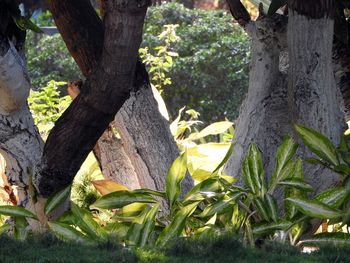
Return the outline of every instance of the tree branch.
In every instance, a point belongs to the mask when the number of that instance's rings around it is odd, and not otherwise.
[[[84,75],[87,76],[97,67],[102,53],[104,38],[104,27],[102,21],[98,16],[91,4],[89,0],[48,0],[47,3],[50,10],[54,18],[57,27],[66,44],[69,51],[75,60]]]
[[[226,0],[229,7],[232,15],[242,27],[245,27],[251,20],[251,18],[247,10],[241,2],[240,0]]]

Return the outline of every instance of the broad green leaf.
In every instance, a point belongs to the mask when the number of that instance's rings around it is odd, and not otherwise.
[[[269,221],[269,215],[268,208],[268,204],[264,202],[261,198],[257,197],[259,198],[254,199],[253,201],[256,208],[259,214],[264,220]]]
[[[18,27],[19,28],[24,31],[27,30],[31,30],[37,33],[43,33],[41,29],[35,24],[30,20],[31,19],[26,17],[20,16],[15,16],[17,17],[13,17],[13,18],[15,22]]]
[[[178,128],[182,113],[185,108],[186,107],[184,107],[179,110],[179,113],[176,119],[172,122],[170,126],[170,130],[174,138],[176,138],[183,132],[181,131],[180,133]]]
[[[128,188],[113,181],[107,180],[96,180],[91,182],[93,185],[99,193],[103,196],[113,192],[122,191],[126,191],[130,190]]]
[[[340,207],[343,203],[349,196],[350,192],[350,189],[348,189],[344,187],[337,187],[325,191],[318,194],[314,199],[325,204],[335,209]]]
[[[326,161],[327,161],[335,166],[337,166],[340,164],[335,147],[332,143],[327,137],[320,133],[312,129],[305,127],[301,125],[295,125],[295,128],[297,132],[303,141],[306,146],[314,153],[322,159]]]
[[[139,215],[140,213],[146,209],[149,205],[144,203],[133,203],[128,205],[127,205],[121,208],[116,211],[116,215],[118,215],[126,217],[131,217]]]
[[[233,123],[231,122],[225,121],[221,121],[223,122],[216,122],[208,126],[202,130],[198,133],[191,134],[189,137],[190,140],[197,140],[201,138],[205,137],[209,135],[215,135],[223,133],[231,127],[232,127]]]
[[[202,213],[197,216],[201,218],[206,217],[210,217],[215,215],[216,214],[220,214],[226,212],[226,209],[232,206],[233,204],[231,203],[235,201],[244,193],[240,192],[235,192],[237,193],[233,193],[224,196],[214,203],[210,204],[211,205],[206,206]]]
[[[140,239],[140,247],[144,247],[146,245],[150,235],[153,230],[155,226],[155,218],[159,209],[160,204],[156,204],[146,215],[143,223],[143,227]]]
[[[274,14],[275,14],[276,11],[287,4],[287,0],[272,0],[270,5],[268,11],[267,15],[270,16]]]
[[[254,182],[255,182],[256,186],[260,188],[261,195],[264,195],[266,190],[265,186],[264,171],[263,167],[261,154],[256,144],[251,144],[248,153],[248,157],[250,172]]]
[[[200,192],[207,192],[211,193],[213,192],[215,193],[221,191],[221,187],[219,182],[218,179],[210,178],[198,184],[191,189],[185,196],[183,201],[185,202],[186,201],[191,200],[194,196]]]
[[[267,203],[269,217],[276,223],[277,223],[279,217],[278,212],[278,208],[276,199],[272,196],[268,194],[266,196],[265,194],[266,205]]]
[[[162,247],[167,244],[170,240],[176,237],[180,236],[184,228],[186,220],[196,209],[199,202],[195,202],[195,203],[190,204],[182,208],[176,213],[174,218],[168,226],[162,231],[157,240],[156,245]]]
[[[66,224],[61,223],[52,221],[48,221],[48,225],[51,230],[56,236],[58,238],[64,241],[87,243],[88,243],[92,242],[87,237],[80,232],[74,228]]]
[[[82,231],[83,231],[93,238],[104,238],[108,235],[107,234],[103,229],[93,218],[92,214],[84,209],[79,207],[75,204],[71,202],[71,210],[74,215],[77,218],[76,223]]]
[[[166,193],[164,192],[148,189],[137,189],[132,191],[135,193],[138,193],[151,195],[159,197],[161,197],[165,198],[166,197]]]
[[[183,153],[173,162],[172,166],[171,166],[166,178],[166,193],[169,201],[170,207],[171,208],[172,208],[180,194],[181,188],[181,183],[182,181],[185,177],[187,169],[187,162],[186,153]]]
[[[304,214],[314,218],[326,219],[330,219],[335,218],[343,216],[342,215],[341,211],[331,208],[331,207],[316,200],[309,200],[293,198],[287,198],[286,201],[290,202],[300,211]]]
[[[225,165],[232,154],[234,149],[234,143],[231,143],[231,145],[226,154],[224,158],[221,162],[216,168],[213,172],[213,174],[217,173],[220,169],[222,167]]]
[[[140,215],[134,218],[134,219],[127,233],[126,238],[128,241],[129,245],[138,245],[141,235],[141,230],[142,230],[145,217],[147,214],[149,210],[149,208],[145,209],[147,210],[142,211]]]
[[[340,143],[339,146],[338,151],[344,161],[349,165],[350,165],[350,151],[347,141],[348,143],[348,140],[349,136],[343,134],[341,137]]]
[[[253,194],[257,194],[258,193],[258,189],[255,183],[252,179],[252,177],[250,173],[249,162],[248,163],[248,158],[246,158],[243,160],[242,169],[243,180],[245,184],[250,190]]]
[[[46,202],[44,209],[45,214],[47,215],[53,211],[65,202],[68,198],[70,194],[71,190],[71,186],[69,186],[58,192],[49,198],[48,199]]]
[[[261,235],[272,234],[278,230],[285,230],[289,228],[292,224],[290,222],[286,221],[280,221],[282,222],[270,223],[266,223],[258,225],[253,228],[253,234],[258,235],[258,236]]]
[[[337,232],[339,233],[323,233],[317,234],[307,239],[306,239],[299,241],[303,244],[308,245],[325,246],[344,247],[349,247],[350,245],[350,234],[348,233],[343,233]]]
[[[119,222],[113,222],[111,223],[107,223],[107,224],[104,228],[104,229],[108,234],[109,236],[116,237],[121,240],[125,239],[128,231],[130,227],[130,225],[129,223]]]
[[[139,193],[135,193],[131,191],[121,191],[117,192],[114,192],[103,196],[90,206],[93,210],[94,208],[101,209],[113,209],[120,208],[127,205],[134,203],[156,203],[157,201],[151,196],[147,194]]]
[[[15,240],[19,240],[22,241],[26,239],[28,235],[28,225],[29,225],[25,217],[19,216],[14,218],[14,236],[13,236]]]
[[[312,186],[308,184],[301,179],[295,178],[290,178],[292,179],[287,179],[282,181],[278,183],[280,185],[292,187],[306,192],[313,191],[313,190]]]
[[[276,155],[276,166],[272,177],[270,183],[270,187],[274,187],[279,180],[280,177],[283,169],[292,158],[294,156],[298,146],[295,142],[291,137],[287,136],[288,137],[285,137],[281,145],[278,147]]]
[[[11,229],[13,226],[10,224],[2,224],[4,225],[0,226],[0,236]]]
[[[0,214],[8,216],[17,217],[26,217],[30,218],[35,219],[37,220],[37,216],[32,213],[24,208],[16,206],[4,205],[5,206],[0,206]]]
[[[201,169],[198,169],[194,171],[192,175],[193,180],[197,181],[195,182],[200,182],[204,181],[208,179],[212,176],[213,173],[210,171],[205,170]]]

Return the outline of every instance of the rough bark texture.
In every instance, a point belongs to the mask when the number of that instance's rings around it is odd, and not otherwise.
[[[138,60],[133,86],[134,94],[140,95],[133,95],[125,105],[132,105],[131,109],[124,106],[121,111],[125,113],[119,116],[116,126],[121,127],[122,133],[122,144],[126,147],[125,150],[128,158],[122,162],[127,164],[130,158],[140,181],[147,182],[147,184],[141,184],[142,187],[149,187],[158,186],[157,190],[164,190],[164,184],[159,183],[164,182],[164,178],[160,179],[156,179],[156,174],[161,177],[166,174],[172,161],[178,154],[178,150],[164,119],[157,108],[157,105],[150,90],[148,75],[142,63]],[[83,70],[93,68],[97,64],[100,59],[101,45],[95,42],[103,43],[103,38],[100,37],[101,33],[95,34],[94,31],[83,34],[73,31],[79,29],[80,22],[75,21],[77,11],[72,11],[71,1],[66,0],[60,1],[56,1],[50,0],[49,6],[54,15],[55,20],[65,41],[71,51],[71,42],[79,43],[85,41],[86,55],[75,52],[71,53],[85,75],[89,76],[89,70]],[[91,10],[86,14],[80,13],[78,14],[88,16],[90,21],[99,25],[98,30],[103,32],[103,26],[99,18],[91,14]],[[187,189],[193,184],[191,180],[186,179]],[[138,147],[144,151],[140,154],[135,155],[139,150],[133,147]],[[101,155],[105,155],[106,159],[112,160],[107,154],[101,151]],[[118,173],[114,173],[106,177],[118,177]],[[153,149],[151,153],[144,152],[145,148],[149,149]],[[163,131],[157,131],[158,127],[165,127]],[[142,130],[137,122],[143,122]],[[149,171],[155,169],[151,178]],[[79,0],[78,2],[84,2],[88,5],[85,0]],[[66,21],[65,17],[72,17]],[[94,49],[100,49],[100,51],[94,51]],[[86,56],[90,59],[85,61]],[[134,142],[135,138],[140,141]],[[152,130],[152,135],[148,130]],[[159,163],[154,163],[155,159]],[[118,147],[115,144],[113,148]],[[123,152],[124,148],[119,150]],[[155,179],[157,182],[151,182]],[[144,90],[149,88],[149,91]],[[164,143],[165,146],[160,145]]]
[[[98,155],[100,159],[101,169],[102,173],[106,179],[114,181],[127,187],[130,189],[137,189],[141,188],[135,169],[132,164],[127,154],[123,145],[123,141],[117,138],[112,130],[108,128],[103,134],[94,148],[100,153]]]
[[[337,145],[341,134],[344,130],[344,116],[340,109],[340,95],[335,82],[332,60],[332,53],[334,20],[327,17],[316,19],[311,19],[299,14],[295,11],[289,10],[288,37],[288,44],[290,57],[289,80],[288,88],[289,94],[289,105],[293,123],[299,123],[315,129],[326,135]],[[314,166],[307,166],[305,172],[306,178],[314,187],[317,192],[328,188],[338,182],[339,178],[334,175],[330,175],[328,171],[322,171]],[[305,152],[305,148],[300,148],[304,155],[310,155]]]
[[[322,16],[313,12],[314,19],[307,18],[290,9],[288,24],[288,42],[286,35],[287,20],[277,15],[271,18],[262,18],[255,22],[248,23],[245,27],[252,40],[252,57],[249,87],[247,97],[242,106],[236,127],[235,140],[235,150],[225,169],[225,173],[240,177],[241,162],[251,141],[257,143],[263,154],[266,175],[271,176],[275,163],[275,152],[284,135],[288,134],[293,135],[293,123],[300,123],[320,131],[337,143],[343,127],[344,119],[340,109],[339,92],[336,86],[333,73],[332,58],[333,20],[328,16],[331,12],[324,12]],[[305,165],[306,180],[314,187],[317,193],[337,183],[339,178],[327,170],[315,166]],[[305,157],[311,154],[302,145],[298,154]]]
[[[274,154],[283,136],[290,132],[290,123],[287,105],[287,82],[286,47],[286,19],[277,15],[274,20],[265,18],[254,23],[252,22],[247,25],[246,29],[251,38],[251,52],[252,56],[248,94],[240,110],[240,114],[236,124],[235,137],[234,141],[235,145],[234,151],[225,168],[226,173],[235,176],[240,175],[241,164],[242,160],[245,155],[250,144],[253,142],[257,143],[263,155],[266,173],[270,175],[274,165]]]
[[[165,190],[165,177],[169,168],[174,160],[178,155],[178,149],[172,138],[167,120],[161,115],[149,84],[145,86],[136,92],[132,93],[130,98],[116,116],[115,124],[125,145],[129,157],[138,175],[139,180],[141,187],[149,187],[153,189]],[[187,176],[183,184],[182,192],[187,192],[192,185],[191,179]]]
[[[107,11],[105,22],[105,31],[103,51],[99,66],[88,78],[84,85],[81,93],[57,122],[50,134],[45,145],[41,168],[35,174],[34,183],[41,195],[47,196],[71,183],[82,163],[97,141],[128,97],[134,76],[137,59],[137,52],[141,41],[144,18],[149,1],[130,1],[126,3],[120,0],[107,3]]]

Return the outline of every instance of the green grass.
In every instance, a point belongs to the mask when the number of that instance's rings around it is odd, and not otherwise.
[[[229,236],[225,236],[200,240],[178,240],[167,247],[163,249],[135,249],[125,248],[114,243],[108,242],[94,246],[87,246],[79,244],[69,243],[64,243],[56,239],[49,236],[43,237],[32,237],[24,242],[15,241],[5,237],[0,237],[0,262],[4,263],[9,262],[34,262],[38,263],[43,262],[113,262],[160,262],[183,263],[228,262],[251,263],[255,262],[278,263],[300,262],[305,263],[322,262],[350,262],[350,248],[340,250],[333,248],[325,248],[315,254],[307,255],[300,253],[296,248],[279,244],[278,243],[266,242],[259,248],[254,249],[246,248],[236,239]]]

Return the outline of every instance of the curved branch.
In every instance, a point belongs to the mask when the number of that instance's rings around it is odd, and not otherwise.
[[[247,10],[241,2],[240,0],[227,0],[227,3],[230,9],[230,11],[232,15],[242,27],[245,27],[251,20],[251,18]]]

